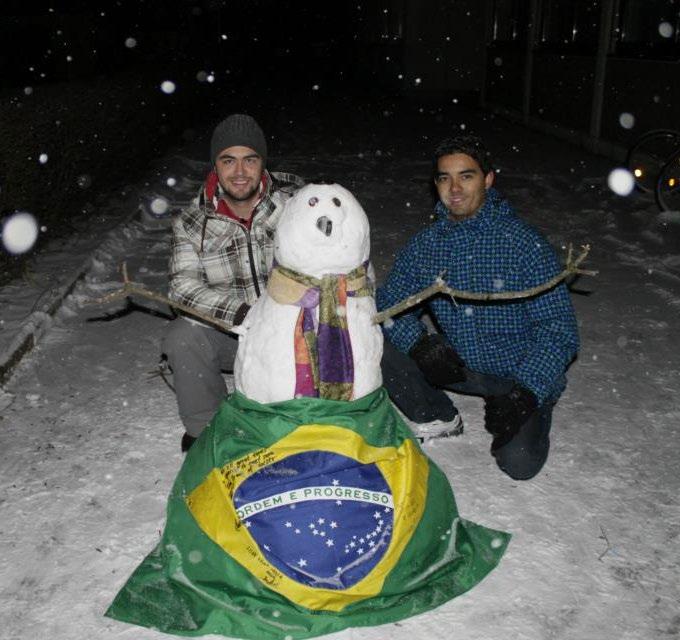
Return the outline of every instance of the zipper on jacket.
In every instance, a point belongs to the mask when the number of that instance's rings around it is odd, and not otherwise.
[[[216,213],[214,217],[218,219],[222,217],[231,223],[235,224],[243,230],[246,235],[247,241],[248,257],[251,274],[256,294],[258,298],[261,296],[259,281],[257,274],[251,240],[251,234],[247,227],[234,219],[224,216],[220,216]],[[208,219],[208,215],[204,215],[201,237],[201,252],[203,252],[203,247]],[[256,212],[253,210],[253,223]]]
[[[259,298],[261,294],[257,275],[255,266],[253,250],[252,249],[251,236],[250,232],[244,226],[243,228],[247,236],[247,244],[249,261],[254,284],[257,297]]]

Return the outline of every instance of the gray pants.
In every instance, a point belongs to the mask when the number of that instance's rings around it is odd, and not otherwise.
[[[234,336],[206,326],[194,324],[183,318],[178,318],[170,323],[163,340],[162,348],[172,370],[179,414],[188,434],[196,438],[211,420],[220,403],[228,393],[221,371],[232,371],[239,340]]]

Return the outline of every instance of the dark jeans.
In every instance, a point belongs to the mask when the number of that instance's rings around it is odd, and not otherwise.
[[[421,423],[436,420],[450,421],[458,412],[453,403],[443,390],[430,386],[413,360],[407,355],[397,350],[389,341],[385,340],[383,358],[381,364],[384,385],[392,401],[412,422]],[[546,403],[537,409],[508,443],[492,452],[500,469],[514,479],[525,480],[534,477],[542,468],[548,456],[553,403]],[[465,369],[467,381],[447,386],[448,390],[458,393],[483,397],[508,393],[515,382],[510,379]]]

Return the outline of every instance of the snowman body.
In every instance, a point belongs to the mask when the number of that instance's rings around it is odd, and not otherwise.
[[[329,274],[347,274],[368,261],[370,249],[369,223],[362,207],[350,192],[339,185],[309,184],[286,202],[275,236],[275,258],[278,265],[317,279]],[[288,400],[295,397],[296,373],[294,334],[301,308],[294,304],[282,304],[265,292],[252,307],[244,322],[234,368],[235,388],[251,399],[264,403]],[[375,298],[371,296],[348,297],[345,309],[348,331],[351,343],[354,374],[353,399],[369,394],[382,385],[380,365],[382,354],[382,331],[372,320],[376,313]],[[318,327],[318,307],[315,320]]]

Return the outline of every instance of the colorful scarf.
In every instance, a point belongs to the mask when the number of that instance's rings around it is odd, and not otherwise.
[[[347,274],[336,275],[328,274],[319,279],[277,265],[273,269],[268,282],[268,293],[277,303],[301,306],[294,333],[294,344],[296,375],[295,397],[317,397],[334,400],[351,400],[353,396],[354,371],[352,350],[346,314],[347,297],[373,295],[372,289],[368,283],[365,263]],[[318,328],[315,327],[315,310],[318,306],[319,310]]]

